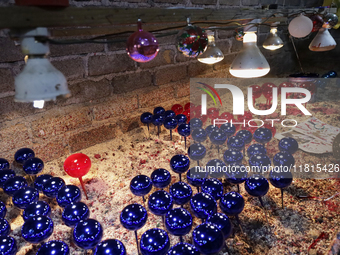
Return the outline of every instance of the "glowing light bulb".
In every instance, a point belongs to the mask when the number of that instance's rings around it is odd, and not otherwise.
[[[217,47],[215,43],[215,39],[214,35],[212,31],[207,31],[208,39],[208,45],[206,49],[203,54],[202,54],[198,57],[198,61],[202,62],[200,63],[210,64],[214,64],[223,60],[224,58],[224,56],[221,50]]]
[[[277,35],[277,29],[276,27],[272,27],[270,30],[270,32],[267,37],[263,44],[263,47],[268,50],[276,50],[282,47],[283,47],[283,42],[281,38]]]
[[[43,109],[44,105],[44,102],[46,101],[42,100],[36,100],[34,101],[33,102],[33,107],[36,108]]]

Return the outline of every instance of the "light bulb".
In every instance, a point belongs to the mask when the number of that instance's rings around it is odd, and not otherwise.
[[[272,27],[270,30],[270,32],[267,37],[263,44],[263,47],[268,50],[276,50],[282,47],[283,47],[283,42],[281,38],[277,35],[277,29],[276,27]]]
[[[202,54],[198,57],[198,61],[207,64],[214,64],[223,60],[224,59],[224,55],[220,49],[216,46],[215,42],[215,38],[212,31],[207,31],[208,37],[208,45],[206,49],[203,54]]]
[[[43,100],[35,100],[37,101],[33,101],[33,106],[34,108],[43,109],[45,101]]]
[[[310,34],[313,28],[313,23],[311,19],[301,14],[300,15],[292,20],[289,24],[288,28],[289,32],[293,37],[300,38],[306,37],[309,33]]]
[[[320,28],[317,34],[312,41],[309,46],[309,49],[312,51],[319,51],[317,52],[328,51],[334,49],[336,46],[336,42],[329,32],[328,29],[324,28]]]

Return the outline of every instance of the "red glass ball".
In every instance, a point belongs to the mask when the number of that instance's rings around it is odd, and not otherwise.
[[[196,106],[192,103],[190,102],[186,104],[185,103],[184,109],[185,111],[188,110],[192,109]]]
[[[191,117],[191,113],[190,110],[186,110],[182,113],[187,117],[187,122],[189,122]]]
[[[238,115],[237,118],[238,122],[243,122],[245,119],[247,124],[247,121],[251,120],[253,117],[252,113],[249,111],[245,111],[243,115]]]
[[[211,119],[215,119],[219,117],[219,110],[217,108],[211,107],[213,108],[208,108],[207,111],[207,116]]]
[[[228,121],[229,123],[232,118],[233,120],[233,115],[231,113],[227,112],[223,112],[219,117],[219,119],[229,120]]]
[[[179,104],[176,104],[172,106],[171,110],[174,111],[176,115],[181,114],[183,111],[183,106]]]
[[[201,115],[196,117],[199,118],[203,123],[204,125],[206,121],[207,121],[208,117],[207,115],[206,115]]]
[[[265,97],[265,98],[270,99],[272,99],[273,96],[272,91],[273,93],[273,88],[277,86],[276,85],[272,83],[264,83],[262,86],[262,92]]]
[[[313,27],[312,32],[316,32],[322,27],[324,22],[321,16],[317,15],[314,15],[309,18],[311,19],[313,23]]]
[[[252,95],[253,99],[257,99],[258,98],[262,95],[262,88],[258,85],[252,85],[250,86],[252,89]]]
[[[91,167],[91,162],[90,158],[86,155],[82,153],[71,154],[65,161],[64,164],[64,169],[66,173],[70,176],[75,178],[79,178],[87,174],[89,171]]]
[[[281,89],[284,88],[290,87],[294,87],[294,85],[292,83],[288,82],[284,82],[280,84],[278,89],[278,93],[281,94]],[[291,93],[287,93],[288,97]]]

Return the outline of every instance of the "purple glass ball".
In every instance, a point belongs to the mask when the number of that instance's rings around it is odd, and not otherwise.
[[[229,215],[234,216],[239,214],[243,211],[245,203],[244,198],[239,193],[232,191],[233,192],[229,192],[223,195],[220,200],[220,204],[219,204],[222,211],[227,215]]]
[[[162,229],[152,228],[154,229],[150,229],[143,233],[140,240],[140,247],[142,255],[166,255],[170,247],[170,240],[167,233],[163,230]]]
[[[97,221],[93,219],[88,219],[84,220],[81,220],[75,227],[73,231],[73,239],[75,244],[79,247],[83,249],[92,249],[96,247],[101,240],[103,235],[103,229],[100,223]]]
[[[5,218],[7,211],[6,205],[1,201],[0,202],[0,218]]]
[[[64,207],[68,205],[73,203],[80,202],[82,195],[81,197],[81,192],[79,188],[77,186],[73,185],[64,185],[58,192],[56,198],[57,202],[59,206]]]
[[[13,255],[17,254],[17,246],[16,242],[14,238],[10,236],[6,236],[2,235],[4,236],[0,236],[0,254],[9,255]]]
[[[223,194],[223,186],[221,182],[217,179],[216,178],[212,178],[210,179],[205,179],[201,187],[202,191],[202,192],[210,194],[215,200],[218,200]]]
[[[46,216],[34,216],[25,221],[21,229],[21,233],[23,238],[28,242],[35,244],[40,243],[52,235],[54,227],[53,221],[48,217]]]
[[[28,148],[22,148],[18,150],[17,150],[15,154],[14,158],[17,163],[22,164],[27,160],[34,157],[35,155],[34,151],[32,149]]]
[[[30,187],[26,187],[22,189],[21,189],[16,192],[15,193],[12,198],[12,201],[14,205],[21,209],[25,209],[28,205],[34,202],[37,202],[39,198],[39,192],[37,189]]]
[[[31,175],[35,175],[39,173],[43,170],[44,166],[44,164],[42,160],[38,158],[34,157],[25,161],[23,165],[23,170],[24,170],[26,174]]]
[[[266,178],[261,175],[255,174],[254,174],[245,181],[245,189],[249,195],[256,197],[261,197],[265,195],[268,192],[269,188],[269,184]]]
[[[82,220],[85,220],[89,218],[90,214],[90,212],[86,204],[85,204],[81,202],[77,202],[77,203],[67,205],[64,209],[63,213],[62,214],[62,219],[65,224],[70,227],[74,227],[76,224]]]
[[[41,192],[43,191],[43,187],[46,182],[53,177],[52,175],[44,174],[39,176],[35,179],[34,184],[34,186],[37,190]]]
[[[32,217],[37,216],[47,216],[49,217],[51,213],[51,209],[49,205],[46,202],[42,201],[36,201],[38,202],[34,202],[28,205],[23,212],[23,216],[22,214],[24,221],[25,221]]]
[[[28,185],[26,180],[24,177],[20,176],[15,176],[9,179],[4,183],[3,188],[4,192],[10,196],[12,196],[19,190],[24,188]],[[4,171],[6,170],[1,170]]]
[[[3,188],[4,183],[9,179],[16,176],[15,172],[13,170],[9,169],[4,169],[0,171],[0,187]]]
[[[54,198],[56,197],[59,190],[65,185],[65,181],[62,178],[58,177],[52,177],[52,178],[46,181],[43,186],[43,192],[47,197]]]
[[[62,241],[58,240],[53,240],[45,243],[41,246],[36,254],[37,255],[69,255],[70,253],[68,245]]]

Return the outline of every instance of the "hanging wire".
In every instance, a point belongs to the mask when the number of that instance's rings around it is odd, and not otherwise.
[[[294,41],[292,36],[289,36],[291,40],[293,46],[297,59],[300,66],[300,68],[302,72],[303,74],[304,72],[300,59],[296,48],[295,45]]]

